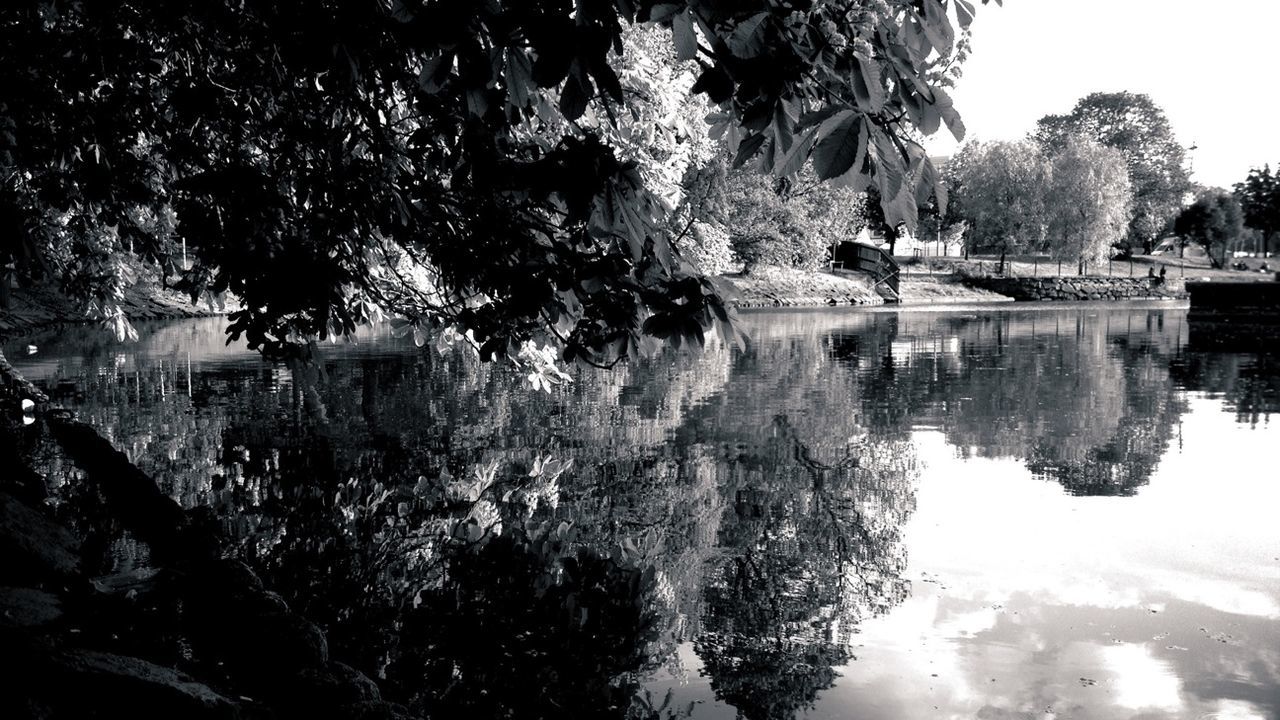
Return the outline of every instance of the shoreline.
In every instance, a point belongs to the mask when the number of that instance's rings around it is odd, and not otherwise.
[[[1038,305],[1058,308],[1104,304],[1144,305],[1185,309],[1189,304],[1180,282],[1155,291],[1145,287],[1145,279],[1097,277],[1093,276],[1053,278],[972,278],[950,273],[905,273],[900,276],[899,302],[887,301],[877,293],[871,298],[866,297],[873,292],[871,278],[861,273],[770,269],[747,276],[720,276],[716,278],[739,292],[737,297],[727,295],[725,303],[740,311],[837,307],[857,307],[900,311],[917,310],[946,310],[953,307],[978,308],[1015,303],[1021,308]],[[828,291],[835,281],[862,292],[861,298],[853,299]],[[776,282],[780,272],[784,282]]]
[[[1123,298],[1023,300],[971,285],[955,275],[909,273],[901,277],[899,303],[887,302],[874,288],[868,275],[847,271],[810,271],[776,268],[761,268],[749,275],[729,275],[711,276],[725,297],[726,305],[739,312],[840,308],[903,312],[965,310],[1014,305],[1021,309],[1042,306],[1049,308],[1086,307],[1103,304],[1143,305],[1184,309],[1190,305],[1185,298]],[[87,317],[73,303],[50,288],[15,290],[11,307],[0,311],[0,339],[10,340],[65,325],[91,325],[102,321]],[[193,304],[177,292],[150,285],[132,287],[122,304],[132,321],[190,319],[225,315],[227,311]]]
[[[1049,311],[1113,307],[1182,310],[1189,309],[1189,302],[1184,299],[1168,299],[1136,298],[1121,300],[1060,300],[1026,301],[1018,300],[996,301],[967,301],[861,306],[804,305],[736,308],[736,312],[754,315],[794,312],[817,312],[835,310],[862,313],[956,313]]]
[[[83,325],[102,324],[102,319],[88,317],[83,308],[52,287],[14,289],[9,308],[0,309],[0,339],[13,339],[64,325]],[[127,291],[121,305],[130,321],[196,318],[225,315],[227,311],[192,303],[181,293],[148,283],[131,286]]]
[[[946,275],[905,274],[901,276],[897,302],[890,302],[875,289],[873,281],[867,274],[853,271],[800,270],[767,267],[758,269],[747,275],[724,275],[715,277],[717,282],[727,286],[726,303],[739,311],[776,308],[852,307],[886,307],[893,308],[963,304],[1013,302],[1014,298],[967,284],[954,276]]]

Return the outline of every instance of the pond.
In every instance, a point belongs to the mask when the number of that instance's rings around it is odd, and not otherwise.
[[[1280,437],[1280,363],[1267,354],[1206,352],[1189,346],[1185,310],[1155,305],[964,308],[941,312],[823,310],[743,314],[741,342],[711,341],[701,353],[673,350],[608,371],[575,370],[573,381],[544,393],[531,388],[517,367],[481,364],[457,347],[422,347],[384,327],[365,332],[355,344],[321,345],[315,366],[273,364],[224,342],[218,318],[144,326],[138,343],[120,346],[88,329],[52,332],[3,348],[20,370],[93,425],[187,508],[203,507],[227,535],[226,552],[241,556],[294,607],[325,628],[335,656],[378,678],[387,696],[438,717],[977,718],[1280,718],[1280,490],[1275,469]],[[40,457],[60,514],[97,537],[102,572],[146,565],[149,548],[94,518],[94,501],[73,465],[48,448]]]

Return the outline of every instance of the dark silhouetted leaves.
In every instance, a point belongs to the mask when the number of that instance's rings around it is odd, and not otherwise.
[[[862,117],[850,110],[844,110],[825,120],[818,130],[819,139],[815,148],[813,157],[815,170],[819,178],[824,180],[836,177],[848,171],[854,166],[854,162],[865,152],[867,142]]]

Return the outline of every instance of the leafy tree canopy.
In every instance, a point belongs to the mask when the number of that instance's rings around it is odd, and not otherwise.
[[[1222,267],[1225,263],[1226,246],[1243,232],[1243,215],[1239,202],[1229,193],[1223,190],[1208,190],[1193,204],[1182,211],[1175,223],[1175,230],[1180,237],[1203,246],[1215,267]]]
[[[717,201],[723,205],[722,218],[734,253],[746,273],[758,265],[815,268],[827,261],[832,244],[853,238],[862,229],[866,195],[848,188],[818,181],[807,167],[794,176],[777,180],[745,169],[729,172]]]
[[[1249,227],[1260,232],[1265,249],[1269,250],[1275,237],[1280,233],[1280,175],[1274,174],[1268,165],[1260,169],[1256,168],[1252,169],[1245,181],[1235,184],[1234,195],[1241,206],[1244,222]]]
[[[1184,167],[1185,149],[1176,141],[1164,112],[1145,94],[1125,92],[1109,93],[1098,92],[1082,98],[1068,115],[1047,115],[1039,120],[1033,137],[1047,151],[1053,153],[1064,147],[1072,136],[1081,136],[1121,151],[1124,155],[1133,187],[1133,213],[1129,226],[1129,242],[1150,249],[1154,240],[1165,230],[1183,204],[1183,197],[1190,187],[1189,177]]]
[[[1047,232],[1046,190],[1050,172],[1049,164],[1040,148],[1029,142],[969,143],[958,155],[956,175],[957,195],[960,199],[957,210],[969,228],[969,242],[972,247],[995,248],[1003,252],[1016,252],[1026,249],[1042,249]]]
[[[485,358],[513,354],[529,340],[552,341],[569,358],[605,363],[632,354],[645,336],[697,336],[727,315],[719,298],[680,256],[667,222],[671,197],[662,184],[680,171],[654,172],[666,160],[641,150],[667,100],[645,96],[644,72],[631,72],[645,43],[627,42],[626,29],[637,24],[665,28],[669,61],[697,64],[691,89],[719,107],[711,132],[729,144],[739,164],[752,160],[777,175],[791,175],[811,159],[819,178],[879,189],[889,216],[912,224],[916,199],[928,196],[937,175],[909,131],[965,130],[945,87],[975,9],[970,0],[783,0],[655,2],[651,0],[457,0],[132,2],[99,3],[17,0],[0,12],[0,207],[6,258],[20,279],[52,278],[121,322],[120,295],[137,264],[181,279],[192,295],[231,290],[245,305],[230,317],[229,333],[267,351],[285,351],[297,340],[345,333],[384,310],[405,316],[418,327],[449,325],[469,332]],[[189,268],[176,262],[184,245],[195,259]]]
[[[1128,228],[1131,213],[1132,191],[1124,157],[1119,151],[1084,138],[1070,138],[1063,149],[1053,157],[1047,189],[1048,239],[1049,248],[1059,257],[1069,258],[1083,265],[1110,257],[1112,246],[1123,239]]]

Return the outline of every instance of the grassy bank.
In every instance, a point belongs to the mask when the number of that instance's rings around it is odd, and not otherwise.
[[[904,274],[900,281],[901,304],[907,305],[947,304],[985,302],[1005,302],[1013,300],[1003,295],[984,289],[967,285],[960,277],[950,274],[925,275],[911,274]]]
[[[720,276],[717,280],[730,304],[740,308],[854,305],[881,305],[886,301],[875,289],[870,276],[863,272],[840,270],[802,270],[786,268],[766,267],[754,269],[751,273]],[[914,305],[1009,301],[1005,296],[963,284],[961,276],[949,273],[936,275],[903,274],[900,284],[901,303]]]
[[[723,275],[717,278],[717,284],[729,304],[739,308],[842,305],[878,305],[884,303],[884,298],[877,293],[869,276],[865,273],[839,270],[833,271],[820,270],[812,271],[775,267],[759,267],[746,274]]]

